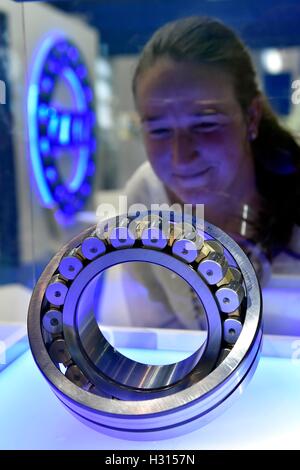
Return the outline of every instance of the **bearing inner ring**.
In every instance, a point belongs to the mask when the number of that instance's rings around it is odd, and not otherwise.
[[[64,337],[72,356],[76,363],[95,385],[100,385],[106,392],[118,397],[124,397],[124,386],[133,387],[140,390],[136,392],[141,396],[141,391],[168,387],[169,394],[171,385],[185,378],[184,382],[177,386],[182,388],[194,382],[195,375],[198,380],[208,374],[215,364],[219,354],[221,343],[222,330],[218,307],[207,285],[199,279],[199,275],[187,265],[165,253],[132,248],[108,253],[104,259],[99,258],[89,265],[75,280],[69,290],[65,300],[63,312],[64,324]],[[87,316],[80,320],[81,328],[77,327],[79,320],[75,313],[78,301],[86,285],[98,274],[103,270],[120,263],[130,261],[138,261],[151,262],[170,269],[178,274],[192,286],[200,299],[204,299],[205,310],[210,312],[207,316],[208,324],[208,336],[205,347],[202,347],[186,359],[177,363],[163,366],[145,365],[125,357],[110,345],[99,329],[93,313],[89,311]],[[127,399],[132,399],[134,394],[132,389],[127,395]],[[108,379],[109,378],[116,383],[115,388]],[[191,376],[185,377],[192,371]],[[156,396],[161,395],[156,391]],[[85,356],[90,359],[88,362]]]

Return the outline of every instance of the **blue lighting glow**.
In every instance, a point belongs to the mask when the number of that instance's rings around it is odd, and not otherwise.
[[[76,211],[83,206],[91,191],[91,179],[95,170],[94,153],[96,149],[94,133],[95,121],[95,114],[92,106],[93,92],[88,80],[88,71],[82,59],[79,49],[61,33],[52,33],[41,43],[35,56],[29,82],[27,102],[29,143],[29,150],[33,173],[42,204],[68,216],[73,216]],[[74,161],[71,166],[72,173],[68,180],[64,181],[57,165],[57,157],[60,153],[61,149],[65,149],[67,153]],[[57,84],[61,79],[66,85],[71,98],[71,106],[67,108],[62,104],[53,103],[53,98]],[[55,219],[62,220],[62,216]]]
[[[86,111],[87,109],[86,102],[83,90],[83,87],[81,82],[74,71],[71,68],[67,67],[62,72],[62,77],[68,82],[70,86],[70,90],[73,94],[73,97],[76,104],[76,106],[79,111]]]
[[[42,92],[43,91],[47,93],[50,91],[53,85],[53,79],[52,81],[49,77],[45,77],[42,82],[41,85]]]
[[[95,170],[95,165],[93,161],[89,161],[87,171],[87,175],[91,176],[92,175],[94,174]]]
[[[91,187],[88,183],[84,183],[81,187],[81,193],[84,195],[89,195],[91,191]]]
[[[53,167],[48,167],[46,170],[46,176],[48,180],[52,182],[56,180],[57,178],[57,172],[55,168]]]
[[[41,104],[38,111],[40,120],[46,120],[48,117],[49,109],[47,105],[43,104]]]
[[[52,112],[52,113],[49,120],[48,127],[48,136],[53,138],[54,137],[57,135],[59,126],[59,118],[56,112]]]
[[[69,189],[73,192],[78,191],[83,181],[86,174],[90,151],[95,152],[92,146],[93,139],[90,143],[90,148],[84,147],[79,148],[79,155],[77,167],[73,176],[66,184]],[[77,107],[79,111],[84,112],[85,117],[87,113],[87,106],[84,92],[80,81],[74,71],[70,68],[65,68],[63,71],[63,77],[70,86],[70,89],[73,93],[74,98]],[[82,134],[84,131],[84,127],[81,130]],[[83,122],[81,119],[81,126]]]
[[[89,150],[86,148],[82,147],[80,150],[79,159],[77,167],[77,169],[74,176],[71,181],[68,182],[68,186],[73,192],[77,191],[83,182],[83,175],[86,174]]]
[[[85,67],[83,66],[79,66],[76,70],[77,76],[81,79],[85,78],[87,75],[87,71]]]
[[[48,139],[44,138],[43,137],[40,141],[40,149],[41,153],[46,154],[44,153],[48,153],[50,149],[50,145]]]
[[[262,357],[255,374],[245,393],[225,413],[221,414],[204,428],[200,428],[191,433],[166,440],[158,440],[142,444],[132,440],[121,439],[97,432],[73,417],[51,392],[42,375],[38,371],[29,350],[0,373],[0,395],[1,411],[0,448],[5,450],[30,449],[72,450],[77,449],[134,449],[140,448],[159,449],[185,449],[232,448],[247,449],[252,448],[299,449],[299,434],[300,412],[299,402],[300,366],[290,358]],[[138,359],[146,362],[152,351],[147,350],[144,357],[142,350],[137,350],[139,354]],[[169,361],[171,357],[164,358],[160,349],[159,356]],[[174,353],[173,362],[178,360]],[[47,423],[47,432],[45,432],[45,423]]]
[[[70,115],[63,115],[60,122],[60,127],[59,140],[60,144],[65,145],[70,143],[70,131],[71,119]]]
[[[72,134],[73,140],[80,142],[82,140],[83,134],[83,124],[82,120],[76,119],[74,119],[72,129]]]

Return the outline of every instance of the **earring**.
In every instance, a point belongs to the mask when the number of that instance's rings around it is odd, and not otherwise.
[[[249,134],[249,140],[252,141],[256,139],[257,135],[256,131],[254,130],[252,131],[250,131]]]

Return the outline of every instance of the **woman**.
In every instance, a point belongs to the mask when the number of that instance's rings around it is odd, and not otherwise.
[[[256,74],[249,53],[244,45],[233,31],[215,19],[202,17],[192,17],[167,24],[157,31],[143,49],[133,79],[133,89],[137,110],[141,119],[144,140],[150,164],[146,163],[139,168],[127,184],[128,204],[141,203],[149,206],[153,203],[204,203],[204,218],[232,235],[243,246],[246,239],[260,246],[268,260],[272,263],[278,255],[289,247],[295,225],[300,224],[300,149],[292,135],[283,128],[269,106],[266,98],[258,87]],[[150,283],[149,270],[140,269],[138,274],[145,284]],[[165,288],[166,299],[170,304],[172,297]],[[162,289],[156,288],[158,296],[163,296]],[[190,314],[183,313],[179,316],[184,319]],[[160,278],[158,284],[164,284]]]
[[[210,18],[192,17],[167,24],[157,31],[144,48],[134,74],[133,91],[137,107],[141,120],[147,153],[154,172],[165,188],[170,201],[205,204],[205,218],[225,229],[228,198],[249,204],[257,215],[255,240],[262,245],[271,260],[288,245],[294,225],[300,223],[300,149],[292,135],[280,125],[277,118],[270,108],[266,98],[258,88],[256,74],[248,51],[233,31],[218,21]]]

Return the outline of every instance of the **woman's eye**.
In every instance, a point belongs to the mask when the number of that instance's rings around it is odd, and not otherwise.
[[[192,130],[197,131],[205,132],[206,131],[211,131],[217,129],[219,125],[219,123],[215,122],[202,122],[192,126]]]
[[[166,128],[159,128],[155,129],[150,129],[146,132],[152,136],[157,137],[164,137],[170,135],[171,131],[170,129]]]

